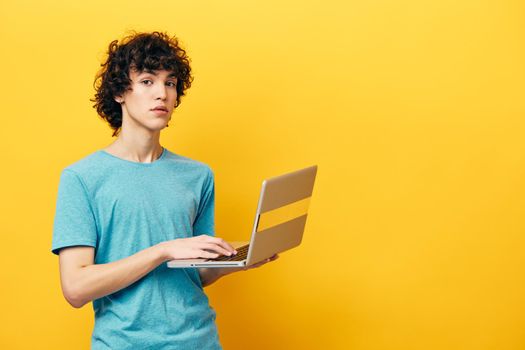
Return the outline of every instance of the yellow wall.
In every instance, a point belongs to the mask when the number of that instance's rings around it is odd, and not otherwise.
[[[162,138],[163,145],[176,152],[207,162],[216,172],[218,233],[229,240],[243,239],[250,231],[261,179],[317,163],[319,171],[303,245],[265,268],[228,277],[208,289],[225,349],[244,349],[249,341],[252,349],[525,349],[525,248],[523,212],[525,208],[525,6],[523,1],[378,0],[368,1],[99,1],[1,1],[0,10],[1,121],[0,230],[2,236],[0,304],[0,349],[88,349],[93,318],[90,304],[77,311],[68,305],[60,293],[57,259],[49,250],[60,169],[111,142],[111,131],[97,116],[88,99],[93,95],[92,80],[109,42],[130,30],[165,30],[180,36],[193,60],[195,82]]]

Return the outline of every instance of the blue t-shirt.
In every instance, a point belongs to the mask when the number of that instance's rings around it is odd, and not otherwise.
[[[211,169],[205,164],[175,154],[164,148],[160,157],[152,163],[143,163],[127,161],[100,150],[67,167],[62,171],[58,193],[51,251],[57,255],[61,248],[72,246],[90,246],[95,248],[95,264],[102,264],[120,260],[163,241],[214,233],[214,178]],[[216,314],[209,305],[197,269],[170,269],[163,263],[144,277],[122,290],[93,301],[95,324],[92,336],[92,349],[221,349],[215,321]]]

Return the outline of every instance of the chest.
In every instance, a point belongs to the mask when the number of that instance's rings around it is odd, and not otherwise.
[[[202,194],[200,188],[187,179],[174,177],[156,178],[150,178],[142,176],[132,176],[124,180],[110,179],[97,189],[94,200],[96,204],[95,212],[101,229],[142,225],[154,226],[158,225],[183,226],[187,227],[192,225],[197,215],[200,199]]]

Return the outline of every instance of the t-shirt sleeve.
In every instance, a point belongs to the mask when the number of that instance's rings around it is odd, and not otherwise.
[[[193,226],[193,232],[194,236],[203,234],[207,234],[213,236],[215,235],[214,215],[215,203],[214,174],[209,168],[208,170],[207,177],[204,183],[203,187],[202,194],[199,204],[198,212],[195,220]]]
[[[62,172],[59,185],[53,229],[52,246],[52,253],[57,254],[61,248],[72,246],[89,246],[96,247],[97,241],[97,231],[95,218],[85,186],[80,177],[72,170],[65,169]]]

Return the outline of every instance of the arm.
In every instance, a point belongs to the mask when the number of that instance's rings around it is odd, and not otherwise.
[[[199,268],[199,273],[202,283],[203,287],[209,286],[215,282],[219,279],[227,275],[240,271],[246,271],[255,268],[257,268],[271,261],[275,260],[279,257],[277,254],[269,258],[264,260],[256,264],[247,267],[235,268]]]
[[[59,257],[60,271],[62,290],[65,298],[74,308],[79,308],[90,301],[112,293],[124,288],[141,278],[163,262],[162,252],[155,246],[151,247],[126,258],[113,262],[105,264],[94,264],[94,247],[75,246],[60,250]]]
[[[67,301],[74,307],[79,308],[90,301],[118,291],[128,286],[141,278],[165,261],[173,259],[208,258],[215,258],[222,254],[229,255],[235,250],[222,239],[204,235],[200,236],[163,242],[123,259],[114,262],[103,264],[94,264],[94,248],[82,246],[69,247],[61,249],[59,255],[62,291]]]

